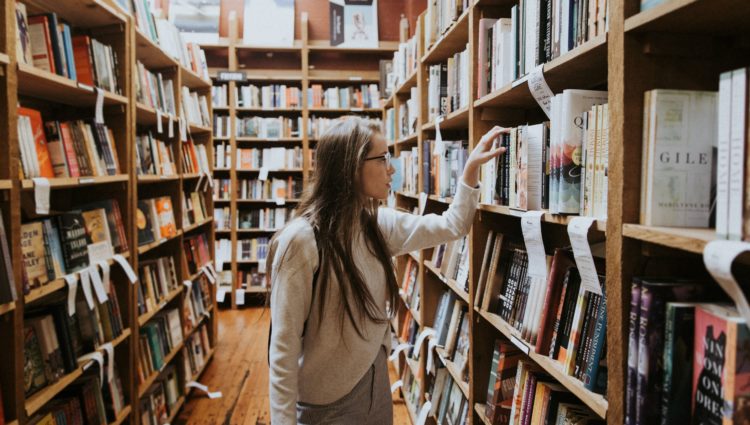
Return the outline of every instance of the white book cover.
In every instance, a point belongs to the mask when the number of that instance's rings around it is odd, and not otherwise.
[[[538,35],[539,15],[538,11],[539,7],[539,0],[526,0],[525,3],[526,7],[525,12],[525,45],[524,49],[525,59],[525,73],[530,73],[536,66],[536,54],[538,46],[537,39]]]
[[[343,47],[379,47],[378,28],[378,0],[329,0],[330,34],[330,42],[332,46]]]
[[[743,235],[743,219],[745,174],[744,165],[746,152],[745,148],[746,138],[747,68],[732,71],[731,96],[729,171],[729,200],[728,223],[728,235],[731,240],[741,240]]]
[[[548,209],[550,213],[559,213],[558,203],[559,173],[559,161],[560,156],[559,149],[560,149],[559,138],[560,118],[561,110],[562,94],[558,94],[552,98],[551,105],[550,136],[550,167],[549,192],[549,207]]]
[[[643,224],[653,226],[696,227],[708,227],[711,202],[712,148],[716,132],[716,92],[708,92],[668,90],[652,90],[650,94],[650,115],[648,119],[650,123],[648,150],[643,153],[647,168],[646,187],[641,190],[647,190],[644,220]]]

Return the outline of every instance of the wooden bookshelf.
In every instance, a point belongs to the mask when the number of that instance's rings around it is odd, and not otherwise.
[[[118,416],[116,420],[110,423],[109,425],[119,425],[124,423],[128,418],[132,412],[132,408],[129,406],[125,406]]]

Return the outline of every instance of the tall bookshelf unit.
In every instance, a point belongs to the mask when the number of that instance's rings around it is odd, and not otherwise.
[[[183,303],[190,302],[186,282],[203,279],[202,274],[190,275],[182,253],[184,237],[204,232],[209,241],[213,240],[212,216],[213,209],[210,191],[206,191],[206,205],[209,216],[205,221],[191,225],[182,222],[182,197],[195,190],[200,176],[183,173],[178,126],[174,128],[175,138],[165,137],[170,120],[136,101],[134,71],[136,58],[150,69],[165,71],[175,80],[175,100],[179,106],[180,87],[184,85],[210,97],[210,83],[177,62],[137,30],[132,17],[113,3],[101,0],[73,1],[23,0],[29,14],[53,12],[63,21],[111,45],[117,53],[121,94],[105,92],[103,96],[104,123],[113,131],[121,174],[103,177],[50,178],[50,212],[69,211],[94,200],[115,199],[119,205],[129,250],[121,253],[131,268],[138,274],[138,264],[153,255],[171,256],[175,259],[179,289],[155,311],[138,316],[137,286],[131,283],[124,269],[110,258],[111,282],[119,300],[123,325],[123,334],[111,341],[126,405],[112,425],[123,423],[140,424],[139,400],[149,386],[165,371],[163,367],[139,386],[137,375],[139,332],[148,319],[168,306],[180,309],[181,331],[184,327],[182,309]],[[91,361],[80,361],[76,369],[29,397],[24,397],[24,314],[32,309],[40,309],[52,301],[64,300],[68,293],[65,279],[54,280],[24,295],[22,285],[21,224],[44,216],[35,213],[35,182],[20,178],[20,155],[17,127],[18,105],[41,110],[45,120],[93,118],[97,97],[94,90],[69,79],[20,63],[16,55],[15,0],[4,0],[0,9],[0,118],[0,138],[7,141],[0,146],[0,206],[11,257],[17,296],[16,301],[0,306],[0,336],[7,346],[0,355],[4,367],[0,382],[6,423],[24,425],[51,400],[67,388],[91,366]],[[137,177],[134,142],[137,131],[155,130],[159,117],[163,120],[164,134],[157,135],[175,146],[178,175],[166,178]],[[136,211],[137,199],[158,195],[171,196],[178,233],[178,237],[139,247],[137,242]],[[191,389],[183,386],[188,382],[198,380],[205,367],[193,376],[182,376],[183,342],[201,326],[207,326],[211,347],[216,345],[217,333],[213,291],[208,311],[166,358],[166,363],[176,364],[182,396],[171,409],[170,421],[175,417]],[[212,148],[210,127],[188,126],[189,136],[195,143],[207,145],[209,156]],[[206,366],[213,355],[213,348],[206,356]],[[102,346],[96,349],[107,357]]]
[[[237,149],[248,148],[280,147],[289,148],[302,147],[303,167],[299,169],[269,170],[269,178],[276,176],[301,178],[305,188],[311,175],[313,165],[311,159],[317,140],[308,129],[308,119],[316,117],[335,118],[339,116],[352,114],[379,118],[382,113],[382,108],[355,109],[308,108],[307,89],[313,84],[327,86],[375,83],[379,81],[379,59],[389,58],[398,43],[380,41],[380,47],[369,49],[339,49],[331,46],[327,40],[308,40],[308,15],[303,11],[301,15],[300,36],[291,47],[269,47],[245,45],[239,36],[236,21],[230,17],[230,36],[216,44],[205,44],[201,46],[206,52],[210,73],[215,85],[226,84],[228,88],[228,106],[219,108],[214,107],[215,115],[230,116],[230,130],[228,138],[214,138],[215,144],[224,143],[231,148],[230,166],[223,169],[214,169],[214,179],[231,179],[230,199],[215,200],[217,208],[230,206],[230,228],[216,232],[217,239],[229,239],[232,247],[231,262],[224,263],[224,270],[230,269],[232,278],[232,291],[226,293],[225,301],[235,309],[238,305],[238,292],[243,291],[247,294],[266,294],[268,287],[249,287],[245,290],[238,287],[238,272],[252,268],[262,268],[265,261],[239,260],[238,244],[241,240],[259,237],[271,237],[276,230],[262,229],[240,229],[238,222],[239,213],[253,208],[282,206],[274,199],[246,200],[238,197],[239,179],[257,178],[260,170],[240,170],[237,166]],[[273,84],[287,84],[301,89],[301,107],[285,109],[277,108],[254,108],[238,107],[234,92],[238,87],[249,84],[259,86]],[[301,137],[285,138],[275,138],[237,137],[236,121],[248,116],[302,118]],[[218,71],[243,71],[247,77],[245,82],[217,82]],[[300,199],[288,198],[283,200],[283,206],[295,207]]]

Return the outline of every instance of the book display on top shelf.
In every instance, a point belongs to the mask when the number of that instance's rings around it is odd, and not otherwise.
[[[289,47],[294,46],[295,0],[244,0],[244,27],[242,32],[243,36],[243,43],[247,45]]]
[[[329,0],[330,22],[330,45],[341,48],[358,47],[378,47],[378,0],[372,0],[356,2],[350,2],[343,0]]]

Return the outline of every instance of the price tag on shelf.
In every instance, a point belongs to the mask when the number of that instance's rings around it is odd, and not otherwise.
[[[391,393],[394,393],[395,391],[403,386],[403,380],[397,380],[399,381],[394,382],[391,387],[390,390]]]
[[[244,305],[245,303],[245,290],[241,289],[236,289],[235,292],[236,303],[239,307],[239,305]]]
[[[156,108],[157,124],[157,131],[159,134],[163,133],[162,113],[161,110],[157,109]]]
[[[107,354],[107,362],[106,360],[107,368],[107,381],[112,382],[114,371],[115,360],[114,355],[114,348],[111,341],[100,346],[101,350]]]
[[[74,273],[63,276],[68,288],[67,303],[67,309],[69,317],[75,315],[75,302],[78,285],[78,275]]]
[[[262,181],[266,181],[268,178],[269,173],[269,169],[266,167],[261,167],[259,171],[259,180]]]
[[[134,284],[138,279],[138,278],[131,266],[124,257],[120,254],[115,254],[112,258],[118,263],[126,274],[131,283]]]
[[[82,177],[80,178],[79,179],[79,184],[91,184],[95,182],[95,179],[92,177]]]
[[[543,73],[543,64],[541,64],[531,71],[528,77],[528,86],[529,90],[539,105],[544,111],[548,118],[550,118],[551,112],[551,100],[554,95],[546,82]]]
[[[750,323],[750,306],[744,292],[733,275],[731,269],[732,264],[739,255],[750,250],[750,243],[738,241],[715,240],[708,243],[705,247],[703,253],[704,264],[711,275],[728,295],[733,301],[739,313]]]
[[[601,287],[588,240],[588,232],[595,219],[591,217],[574,217],[569,223],[567,229],[577,267],[580,274],[582,288],[597,295],[602,295]]]
[[[94,299],[92,294],[91,283],[89,274],[88,269],[82,269],[79,273],[80,277],[81,287],[83,291],[85,299],[90,310],[93,310],[95,306]]]
[[[437,115],[435,122],[435,127],[436,135],[435,139],[433,143],[433,154],[435,155],[442,156],[445,152],[445,146],[443,142],[441,133],[440,128],[440,123],[443,119],[442,115]]]
[[[349,80],[352,81],[361,81],[364,79],[360,76],[349,76]]]
[[[547,276],[546,255],[544,249],[541,226],[541,218],[544,213],[543,211],[527,211],[521,217],[521,226],[528,257],[528,270],[527,274],[531,277],[546,281]]]
[[[96,93],[95,116],[95,123],[100,124],[104,124],[103,112],[104,96],[104,92],[100,88],[96,88]]]
[[[427,418],[432,407],[432,403],[428,399],[423,405],[418,416],[417,420],[416,425],[425,425],[426,423]]]
[[[41,215],[45,215],[49,214],[50,206],[50,184],[48,178],[36,177],[32,179],[34,183],[35,213]]]
[[[221,398],[222,394],[220,391],[214,392],[209,391],[208,387],[195,381],[191,381],[186,384],[186,388],[194,388],[206,394],[210,399],[214,399]]]
[[[395,347],[395,348],[389,357],[389,360],[393,362],[394,361],[398,358],[399,353],[409,348],[410,344],[406,343],[402,343]]]

